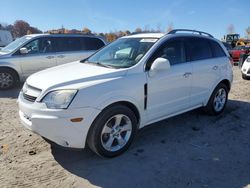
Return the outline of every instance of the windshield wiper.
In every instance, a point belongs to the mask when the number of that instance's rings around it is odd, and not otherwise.
[[[115,68],[115,67],[110,65],[99,63],[101,62],[96,62],[95,64],[99,66],[105,67],[108,68]]]
[[[103,67],[110,68],[114,68],[116,67],[110,65],[99,63],[101,62],[91,62],[87,60],[82,61],[84,60],[80,61],[82,63],[90,64]]]

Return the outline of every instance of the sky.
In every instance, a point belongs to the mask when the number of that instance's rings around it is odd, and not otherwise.
[[[106,32],[124,30],[134,31],[138,27],[145,28],[151,28],[155,29],[160,28],[165,32],[171,24],[175,30],[180,28],[201,30],[210,33],[220,39],[225,35],[230,24],[234,24],[235,32],[244,37],[246,34],[245,29],[250,26],[250,16],[249,14],[250,0],[174,0],[128,0],[124,1],[112,0],[27,0],[2,0],[0,6],[0,22],[12,24],[17,20],[25,20],[32,26],[44,31],[61,28],[63,26],[68,29],[82,29],[86,27],[95,32]]]

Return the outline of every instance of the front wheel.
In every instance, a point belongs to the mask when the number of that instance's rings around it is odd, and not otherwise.
[[[17,76],[14,71],[11,70],[6,68],[0,68],[0,90],[4,90],[13,88],[17,83],[18,79]]]
[[[217,115],[221,114],[224,110],[227,103],[228,97],[228,89],[225,84],[221,83],[214,89],[214,90],[209,100],[207,106],[206,104],[205,110],[208,114],[213,115]]]
[[[135,115],[132,110],[125,106],[117,105],[106,109],[99,115],[90,128],[87,140],[89,148],[99,155],[105,157],[114,157],[126,151],[131,144],[133,139],[135,136],[137,128],[137,120]]]

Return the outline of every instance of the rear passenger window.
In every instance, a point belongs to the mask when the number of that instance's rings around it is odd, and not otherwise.
[[[213,41],[210,41],[211,49],[212,47],[213,57],[222,57],[226,56],[225,52],[224,51],[218,43]]]
[[[58,40],[58,47],[60,48],[57,50],[62,52],[65,51],[80,51],[81,49],[81,47],[80,38],[76,37],[62,37],[64,38],[59,37]]]
[[[188,41],[187,48],[189,52],[190,60],[193,61],[199,60],[208,59],[213,57],[209,42],[208,40],[200,38],[193,38],[189,40]]]
[[[104,46],[104,42],[97,38],[91,37],[81,37],[81,42],[82,50],[97,50]]]

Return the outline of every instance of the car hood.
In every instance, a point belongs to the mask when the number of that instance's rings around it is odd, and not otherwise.
[[[7,55],[9,54],[6,52],[0,51],[0,58],[2,58],[6,56]]]
[[[64,65],[58,66],[38,72],[32,75],[27,79],[26,83],[29,85],[42,90],[48,90],[56,88],[74,88],[78,89],[82,88],[99,81],[105,80],[112,79],[125,75],[127,71],[124,69],[115,69],[98,66],[97,65],[81,63],[78,60],[77,62],[69,63]]]

